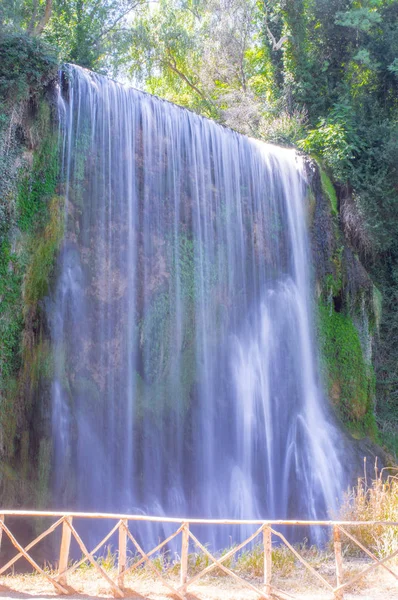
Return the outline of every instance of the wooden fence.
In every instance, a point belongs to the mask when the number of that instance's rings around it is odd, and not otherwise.
[[[185,519],[133,515],[28,511],[18,511],[2,510],[0,516],[0,548],[3,534],[7,536],[17,551],[16,555],[4,565],[0,566],[0,575],[5,574],[20,558],[25,558],[33,568],[47,579],[59,594],[69,594],[74,591],[68,586],[68,576],[84,563],[88,561],[109,585],[115,597],[123,598],[125,594],[124,581],[126,575],[144,564],[148,565],[154,574],[173,595],[183,600],[190,585],[217,568],[258,594],[259,598],[271,599],[272,595],[286,600],[294,597],[289,593],[274,587],[272,580],[272,539],[277,537],[329,592],[331,598],[342,600],[346,589],[376,568],[384,568],[398,583],[398,575],[386,563],[398,555],[398,549],[386,557],[380,560],[357,539],[349,529],[362,526],[371,527],[379,526],[398,527],[398,522],[380,521],[296,521]],[[323,526],[332,529],[335,559],[336,584],[332,585],[310,564],[276,527],[282,526],[286,527],[297,526]],[[228,525],[232,526],[257,525],[257,530],[241,543],[222,556],[217,558],[198,539],[191,530],[191,525]],[[264,568],[263,586],[256,585],[242,578],[225,565],[226,561],[259,537],[263,546]],[[44,517],[56,519],[54,523],[24,548],[17,540],[5,522],[11,517],[37,518]],[[151,558],[180,534],[180,583],[176,588],[154,564]],[[62,527],[58,568],[55,574],[44,569],[33,559],[29,552],[33,547],[56,530]],[[174,532],[149,552],[145,552],[137,541],[133,526],[138,522],[152,522],[173,524],[177,527]],[[115,520],[115,525],[90,553],[73,524],[82,519]],[[344,536],[359,547],[373,562],[349,580],[345,581],[342,551],[342,540]],[[118,534],[117,577],[112,579],[95,557],[96,552],[116,533]],[[211,563],[198,573],[188,578],[188,553],[190,541],[205,554]],[[82,553],[81,560],[71,563],[69,554],[72,536],[76,541]],[[127,549],[129,539],[140,557],[130,565],[127,559]]]

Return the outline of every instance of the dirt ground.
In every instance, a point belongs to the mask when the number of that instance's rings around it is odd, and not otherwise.
[[[26,574],[0,577],[0,597],[6,600],[54,600],[57,596],[51,583],[40,575]],[[208,577],[191,585],[186,600],[257,600],[259,595],[229,577]],[[347,590],[344,596],[344,600],[398,600],[398,581],[386,571],[378,569]],[[328,590],[322,590],[310,574],[299,572],[285,577],[275,576],[274,585],[285,592],[287,597],[303,600],[332,600],[333,594]],[[95,600],[113,597],[109,587],[99,574],[90,569],[82,573],[73,573],[67,582],[71,588],[70,600]],[[178,599],[163,584],[150,576],[126,577],[125,586],[125,597],[134,600],[171,600]],[[362,565],[351,566],[348,575],[353,575],[363,569]],[[178,588],[178,578],[172,577],[167,581]],[[251,579],[251,583],[262,589],[261,580]],[[116,574],[109,573],[112,579],[116,580]]]

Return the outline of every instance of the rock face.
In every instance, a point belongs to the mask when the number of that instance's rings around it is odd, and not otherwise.
[[[62,200],[58,195],[58,142],[55,103],[56,61],[39,43],[24,36],[3,34],[0,45],[0,68],[2,112],[0,123],[0,397],[0,454],[2,467],[0,473],[0,496],[3,504],[17,506],[23,503],[40,506],[46,503],[51,465],[51,442],[48,425],[49,399],[44,382],[45,376],[52,370],[43,300],[49,290],[57,252],[63,235],[62,220]]]
[[[302,164],[295,152],[251,140],[185,110],[73,66],[68,70],[60,101],[63,136],[67,235],[59,257],[59,274],[48,304],[55,367],[52,387],[53,409],[53,458],[56,472],[55,493],[58,501],[81,508],[101,510],[143,510],[153,513],[248,517],[301,515],[314,517],[324,515],[345,485],[339,454],[341,436],[329,416],[316,368],[310,274],[311,263],[306,212],[306,185]],[[213,540],[221,548],[229,540]],[[146,532],[156,540],[158,531]]]
[[[327,175],[315,161],[306,159],[306,167],[310,191],[310,225],[316,294],[318,306],[318,332],[321,366],[331,402],[344,425],[354,437],[369,436],[377,442],[377,429],[374,415],[375,381],[372,363],[372,349],[381,313],[381,298],[353,247],[352,239],[345,235],[341,215],[338,209],[339,201]]]
[[[55,108],[54,62],[43,63],[43,79],[28,88],[25,96],[7,112],[0,133],[1,150],[6,170],[1,173],[1,272],[0,365],[1,388],[0,446],[3,468],[0,474],[0,494],[3,504],[36,507],[53,504],[50,490],[57,489],[67,500],[76,497],[76,480],[71,476],[68,488],[49,475],[57,453],[53,415],[58,392],[54,380],[68,387],[70,401],[83,398],[82,414],[96,411],[113,372],[121,372],[126,348],[119,337],[102,331],[103,353],[109,358],[104,364],[95,352],[92,340],[82,332],[75,334],[79,350],[65,372],[65,347],[61,343],[54,354],[54,324],[51,320],[65,255],[71,267],[79,250],[82,269],[89,273],[89,283],[83,300],[101,308],[115,309],[120,318],[115,324],[115,331],[122,332],[126,326],[121,310],[129,292],[129,273],[106,254],[106,238],[101,241],[98,230],[98,216],[93,211],[88,224],[83,215],[81,187],[85,186],[96,157],[85,157],[86,139],[82,139],[77,156],[85,158],[74,166],[76,177],[68,192],[59,176],[57,112]],[[209,301],[221,308],[217,313],[213,334],[225,328],[231,313],[231,298],[226,286],[215,286],[215,265],[198,263],[198,257],[206,256],[202,248],[193,245],[189,230],[193,217],[194,206],[183,192],[180,217],[183,227],[176,246],[170,246],[170,239],[151,230],[150,244],[142,235],[136,239],[138,266],[135,299],[138,321],[134,336],[142,352],[133,378],[137,392],[136,421],[148,423],[137,438],[137,457],[144,462],[142,447],[155,441],[148,428],[150,422],[156,432],[159,403],[165,401],[170,427],[176,426],[192,411],[201,392],[192,364],[195,360],[195,272],[204,268],[207,274],[202,287]],[[372,341],[377,329],[380,306],[378,294],[355,252],[355,237],[347,237],[349,219],[348,200],[344,198],[345,218],[343,231],[338,203],[333,187],[315,162],[305,158],[305,169],[308,182],[308,212],[318,314],[319,364],[331,402],[342,425],[355,437],[377,437],[374,415],[374,378],[372,366]],[[264,221],[254,219],[249,235],[254,261],[263,261],[271,272],[278,260],[287,265],[286,242],[267,243]],[[175,268],[179,271],[178,282],[184,287],[183,301],[187,309],[184,319],[185,338],[170,317],[177,309],[170,295],[176,280]],[[126,215],[121,214],[109,232],[114,243],[118,238],[125,244],[129,234]],[[181,354],[182,378],[172,371],[173,358],[165,349],[173,339]],[[191,405],[181,405],[175,415],[168,399],[177,393],[191,398]],[[173,227],[169,213],[159,209],[158,217],[172,233]],[[137,159],[137,172],[143,189],[149,182],[141,172],[142,164]],[[140,218],[144,221],[153,217],[143,205]],[[169,372],[167,395],[159,384]],[[189,430],[189,453],[194,447],[194,432]],[[93,324],[102,322],[98,311],[90,317]],[[77,429],[76,423],[70,427],[71,438],[76,441]],[[281,223],[274,221],[276,240]],[[156,177],[157,166],[153,163],[151,176]],[[112,424],[103,421],[104,432]]]

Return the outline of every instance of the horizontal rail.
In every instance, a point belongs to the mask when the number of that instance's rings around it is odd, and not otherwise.
[[[381,521],[377,520],[367,521],[319,520],[292,520],[270,519],[209,519],[197,518],[139,515],[112,513],[101,513],[58,511],[40,511],[4,510],[0,508],[0,514],[6,516],[47,517],[65,517],[95,519],[107,519],[139,521],[182,524],[183,523],[210,525],[276,525],[299,526],[327,526],[332,527],[336,525],[347,526],[383,525],[388,526],[398,526],[398,521]]]

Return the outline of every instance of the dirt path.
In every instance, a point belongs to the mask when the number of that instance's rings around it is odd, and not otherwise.
[[[51,584],[43,577],[39,575],[19,575],[0,578],[0,597],[6,600],[54,600],[61,597],[56,595]],[[249,589],[227,577],[209,577],[201,582],[191,586],[186,600],[258,600],[258,596]],[[398,600],[398,581],[387,573],[375,571],[345,594],[345,600]],[[71,575],[69,583],[77,593],[67,597],[71,600],[101,600],[112,597],[106,583],[92,571],[84,573]],[[274,584],[288,593],[297,600],[332,600],[332,592],[319,590],[312,581],[298,575],[285,578],[277,577]],[[177,598],[167,591],[163,585],[150,577],[146,576],[141,578],[127,579],[125,597],[134,600],[173,600]],[[259,586],[262,582],[253,580],[254,584]]]

